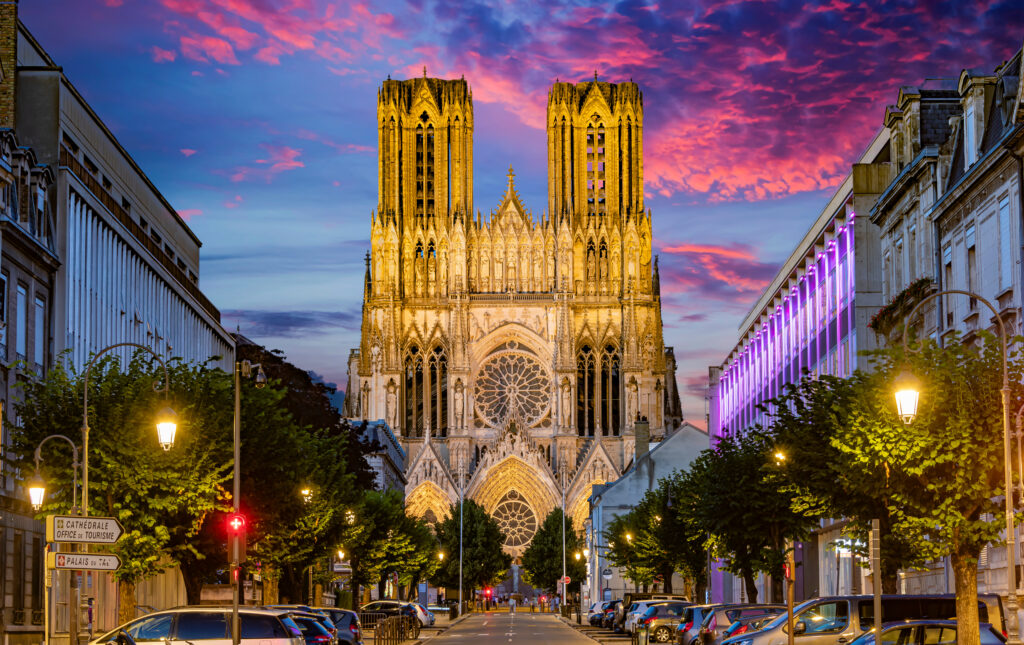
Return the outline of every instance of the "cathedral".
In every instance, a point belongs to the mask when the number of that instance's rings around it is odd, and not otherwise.
[[[564,503],[575,530],[582,530],[592,486],[616,479],[634,460],[634,424],[644,417],[655,441],[682,423],[672,350],[664,346],[657,260],[652,258],[651,212],[643,206],[643,96],[636,83],[554,83],[547,97],[548,204],[538,216],[520,199],[510,167],[504,192],[486,217],[474,206],[472,92],[467,81],[424,78],[384,81],[378,92],[378,206],[371,219],[371,252],[367,255],[360,347],[349,354],[346,416],[368,420],[384,419],[406,449],[406,510],[433,523],[446,516],[461,494],[480,503],[502,525],[509,554],[520,556],[547,514]]]

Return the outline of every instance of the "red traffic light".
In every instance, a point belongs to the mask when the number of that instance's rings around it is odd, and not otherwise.
[[[236,535],[245,533],[246,527],[246,521],[244,516],[240,514],[234,514],[228,517],[227,525],[229,533]]]
[[[490,588],[486,588],[485,591],[485,595],[489,597],[490,597],[492,593],[492,589]]]

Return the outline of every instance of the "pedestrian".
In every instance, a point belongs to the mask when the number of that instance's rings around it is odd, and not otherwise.
[[[511,614],[515,614],[516,606],[516,599],[514,596],[510,596],[508,601],[509,609],[509,610]]]

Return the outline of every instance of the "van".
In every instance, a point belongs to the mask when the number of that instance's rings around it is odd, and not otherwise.
[[[836,645],[851,641],[873,627],[873,597],[869,595],[854,596],[837,596],[817,598],[806,601],[794,609],[795,641],[800,645]],[[950,619],[956,617],[955,596],[951,594],[939,595],[882,595],[882,620],[886,622],[915,619]],[[788,642],[787,617],[784,613],[757,632],[734,637],[726,642],[730,645],[782,645]],[[996,594],[979,594],[978,609],[980,623],[991,623],[1000,633],[1005,631],[1001,599]]]

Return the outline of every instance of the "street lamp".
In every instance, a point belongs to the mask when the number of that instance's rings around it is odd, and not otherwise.
[[[81,515],[89,517],[89,435],[88,410],[89,378],[93,367],[101,356],[111,350],[122,347],[132,347],[146,351],[160,363],[164,376],[163,383],[153,383],[154,392],[163,393],[166,402],[169,392],[169,374],[166,363],[158,353],[148,346],[132,342],[122,342],[106,346],[94,354],[85,369],[83,386],[82,443],[82,502]],[[172,420],[162,413],[157,426],[159,440],[165,451],[169,449],[173,439],[176,423],[171,427]],[[79,619],[79,611],[71,610],[69,623],[70,645],[78,645]],[[72,607],[78,607],[80,603],[78,580],[78,575],[73,572],[70,581]],[[169,433],[170,442],[165,444],[164,440]],[[171,410],[168,406],[165,410]]]
[[[40,475],[40,465],[42,461],[41,451],[44,444],[51,439],[60,439],[65,441],[71,446],[72,454],[73,485],[72,490],[72,505],[71,512],[77,515],[77,499],[79,456],[77,447],[71,439],[64,435],[54,434],[46,437],[38,444],[34,452],[35,468],[35,473],[28,483],[28,488],[31,505],[35,511],[40,510],[45,498],[45,482]]]
[[[582,556],[582,554],[581,553],[577,551],[574,555],[576,561],[580,561]]]
[[[173,445],[177,427],[177,414],[169,407],[165,407],[159,412],[157,426],[158,440],[162,448],[167,452]]]
[[[234,369],[234,399],[233,422],[233,492],[232,496],[233,510],[236,514],[240,512],[240,455],[241,433],[241,380],[243,376],[247,378],[251,377],[253,369],[256,369],[255,380],[255,387],[260,390],[266,385],[267,379],[261,364],[254,364],[247,360],[238,361],[236,339]],[[241,563],[233,560],[230,564],[231,580],[234,587],[232,591],[232,606],[231,629],[232,645],[240,645],[240,622],[238,610],[239,606],[240,577],[237,572]]]
[[[1008,639],[1008,645],[1020,645],[1017,613],[1018,599],[1016,592],[1016,546],[1012,489],[1012,446],[1010,420],[1010,394],[1008,365],[1007,332],[999,311],[986,299],[975,293],[965,290],[949,289],[930,294],[917,303],[905,318],[902,338],[904,353],[920,351],[921,345],[912,350],[907,346],[909,322],[914,319],[914,314],[927,302],[941,296],[956,294],[968,296],[985,305],[992,313],[998,327],[1002,362],[1002,386],[1000,390],[1002,401],[1004,445],[1004,465],[1006,533],[1006,570],[1007,600],[1006,607]],[[903,370],[894,382],[898,412],[902,421],[908,425],[915,419],[920,395],[920,381],[907,370]]]

